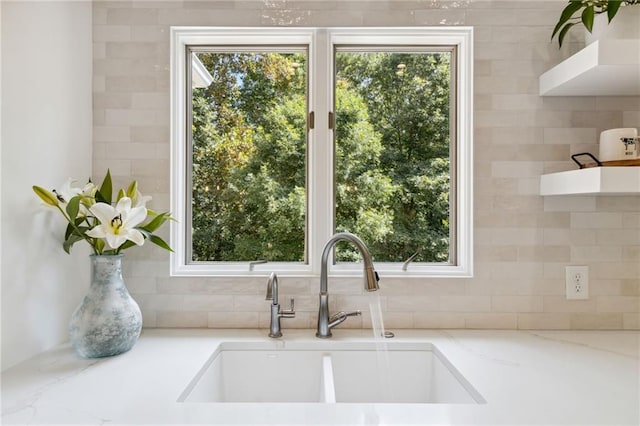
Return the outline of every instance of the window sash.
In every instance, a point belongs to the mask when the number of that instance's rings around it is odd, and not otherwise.
[[[450,53],[449,108],[449,158],[450,162],[449,171],[450,180],[449,187],[449,218],[450,222],[449,229],[448,262],[412,262],[406,259],[402,262],[383,262],[377,261],[375,265],[381,265],[384,270],[396,271],[398,263],[402,265],[401,271],[405,271],[411,263],[412,268],[422,268],[427,267],[431,269],[441,266],[446,268],[457,265],[457,219],[456,215],[457,205],[457,193],[456,154],[458,147],[456,128],[457,113],[456,104],[457,100],[456,91],[456,78],[457,46],[453,45],[448,46],[426,45],[391,45],[387,44],[357,45],[351,44],[347,45],[334,45],[333,59],[332,65],[337,64],[336,55],[340,53],[413,53],[417,54],[444,53]],[[331,86],[334,99],[333,111],[337,110],[335,103],[337,69],[332,74]],[[335,221],[336,213],[335,193],[332,204],[334,208],[333,220]],[[337,126],[332,133],[334,152]],[[337,182],[332,175],[333,188],[335,189]],[[352,268],[347,265],[343,267],[348,270]]]
[[[193,229],[193,166],[193,133],[192,129],[193,119],[193,89],[191,83],[186,81],[187,122],[186,131],[186,179],[187,183],[185,189],[186,194],[185,235],[186,242],[185,247],[185,262],[189,265],[207,264],[214,267],[225,265],[226,269],[237,269],[242,270],[248,263],[252,271],[259,263],[255,263],[260,259],[254,259],[250,261],[193,261],[193,232],[187,232]],[[247,46],[242,45],[232,47],[215,45],[207,46],[186,46],[188,56],[198,53],[206,53],[225,54],[266,52],[273,53],[304,53],[309,60],[308,46],[304,45],[259,45],[255,44]],[[308,236],[308,210],[305,215],[305,223],[304,262],[277,262],[277,264],[285,263],[295,270],[295,265],[304,265],[308,264],[309,251],[307,242]],[[308,168],[309,157],[308,152],[308,125],[307,123],[305,147],[306,154],[305,167]],[[308,174],[305,169],[305,182],[306,204],[308,208]],[[191,78],[193,61],[187,61],[187,76]],[[309,101],[307,96],[305,110],[309,111]],[[309,85],[307,81],[307,94],[309,91]]]
[[[457,183],[451,219],[456,231],[452,264],[434,264],[412,263],[404,271],[401,263],[376,262],[376,269],[385,277],[469,277],[473,274],[472,145],[472,66],[473,29],[469,27],[385,28],[247,28],[171,27],[171,212],[178,221],[171,223],[171,243],[175,251],[170,254],[170,276],[263,276],[267,272],[275,271],[288,276],[317,276],[320,271],[320,258],[324,245],[333,233],[333,131],[326,125],[329,112],[333,110],[333,53],[337,47],[357,46],[374,49],[389,48],[406,49],[410,46],[430,46],[435,48],[454,49],[456,66],[452,71],[452,100],[456,101],[451,118],[452,134],[458,142],[452,145],[452,178]],[[276,262],[251,265],[247,262],[207,262],[189,263],[187,242],[190,226],[187,195],[190,191],[187,144],[188,90],[190,79],[187,62],[191,51],[210,46],[223,46],[227,51],[248,46],[270,46],[308,46],[308,81],[309,87],[308,104],[315,114],[316,128],[308,132],[307,193],[307,264]],[[351,276],[361,274],[361,265],[340,263],[331,266],[330,274],[338,276]]]

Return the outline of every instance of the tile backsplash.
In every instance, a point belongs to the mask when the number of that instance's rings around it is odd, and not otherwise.
[[[542,197],[538,195],[540,174],[576,168],[568,156],[583,151],[597,152],[599,132],[614,127],[640,127],[640,97],[538,97],[538,76],[583,46],[574,33],[561,50],[548,39],[565,2],[553,1],[416,0],[412,1],[303,1],[277,0],[249,1],[184,1],[97,1],[93,2],[94,90],[93,168],[98,177],[109,167],[117,185],[136,178],[145,192],[154,196],[151,206],[159,211],[169,207],[169,84],[169,26],[388,26],[467,25],[475,28],[474,164],[475,276],[469,279],[381,279],[381,290],[372,296],[363,293],[359,279],[334,279],[330,281],[331,309],[369,311],[370,297],[380,298],[386,328],[613,329],[640,329],[640,196],[597,197],[593,196]],[[266,278],[170,278],[167,253],[159,249],[147,247],[127,252],[124,278],[143,311],[145,327],[268,328],[269,306],[265,300]],[[296,299],[297,318],[283,321],[283,328],[314,328],[317,314],[319,278],[280,278],[280,300]],[[590,299],[585,301],[565,300],[564,270],[566,265],[588,265],[590,269]],[[371,327],[371,319],[366,315],[348,320],[339,327]]]

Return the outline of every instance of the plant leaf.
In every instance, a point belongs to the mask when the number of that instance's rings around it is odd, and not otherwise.
[[[112,181],[109,168],[107,170],[106,175],[100,188],[97,194],[96,193],[96,198],[98,198],[98,194],[100,195],[101,201],[111,205],[112,195]]]
[[[116,202],[120,201],[122,198],[127,196],[127,195],[123,189],[121,189],[118,191],[117,198]]]
[[[586,7],[582,14],[581,18],[582,22],[587,30],[591,33],[593,28],[595,13],[593,5],[589,5],[591,6]]]
[[[71,199],[67,204],[66,209],[66,211],[69,216],[70,220],[75,222],[75,220],[78,216],[81,197],[82,196],[76,196],[72,198]]]
[[[75,226],[75,228],[71,222],[67,225],[67,227],[65,231],[65,239],[68,239],[71,234],[76,231],[76,227],[83,233],[84,233],[90,229],[88,226],[79,226],[85,221],[85,217],[78,217],[74,220]]]
[[[135,243],[129,240],[126,240],[119,248],[120,252],[121,251],[128,248],[132,247],[136,245]]]
[[[556,34],[571,17],[577,11],[582,7],[582,0],[570,0],[568,6],[562,11],[561,16],[553,31],[551,38],[553,38]]]
[[[57,197],[51,192],[41,187],[35,185],[31,187],[36,194],[41,199],[47,204],[53,206],[57,206],[59,203]]]
[[[63,244],[63,248],[66,253],[70,254],[70,250],[73,245],[77,242],[83,240],[82,236],[80,236],[76,233],[72,233],[64,242]]]
[[[144,231],[152,232],[159,228],[160,226],[168,220],[169,213],[163,213],[156,216],[155,216],[153,220],[147,224],[141,227]]]
[[[564,28],[560,31],[558,38],[559,42],[559,45],[561,48],[563,40],[565,37],[570,28],[576,24],[574,23],[568,23],[570,24],[566,24]]]
[[[71,223],[69,223],[66,228],[65,233],[65,240],[69,238],[69,237],[73,232],[75,230]]]
[[[622,3],[622,1],[612,1],[608,2],[607,10],[608,22],[611,22],[617,13]]]
[[[153,243],[166,250],[173,252],[172,248],[161,238],[155,235],[149,235],[149,240]]]

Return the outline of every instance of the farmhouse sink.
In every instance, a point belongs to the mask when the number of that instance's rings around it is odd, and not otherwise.
[[[401,343],[397,344],[368,342],[225,342],[220,345],[180,395],[178,402],[225,403],[243,402],[258,403],[407,403],[430,404],[434,403],[463,404],[485,403],[484,399],[435,346],[429,343]]]

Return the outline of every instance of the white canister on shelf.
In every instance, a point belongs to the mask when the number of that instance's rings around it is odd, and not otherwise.
[[[639,158],[638,146],[637,139],[636,139],[636,143],[624,143],[623,138],[637,138],[638,132],[637,128],[620,128],[616,129],[610,129],[602,132],[600,136],[599,151],[599,161],[607,161],[630,160]]]

